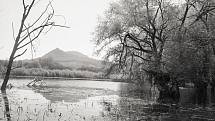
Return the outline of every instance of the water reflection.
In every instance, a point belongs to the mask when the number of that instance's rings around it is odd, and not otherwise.
[[[120,90],[119,90],[121,98],[122,97],[128,97],[137,99],[141,99],[149,102],[156,102],[157,99],[159,95],[159,93],[157,89],[157,88],[149,86],[150,85],[145,85],[141,87],[138,86],[133,84],[129,84],[125,85],[120,85]]]
[[[210,120],[215,121],[215,107],[212,105],[209,104],[215,104],[214,96],[214,92],[211,92],[211,97],[209,92],[214,90],[206,89],[208,88],[204,89],[198,88],[199,89],[189,88],[181,88],[180,90],[181,96],[180,100],[178,104],[167,104],[157,103],[156,101],[158,97],[159,93],[156,89],[152,90],[148,87],[144,87],[139,89],[136,87],[132,86],[128,86],[124,87],[126,85],[124,85],[120,88],[122,89],[120,95],[120,100],[118,100],[118,105],[116,106],[106,103],[103,104],[110,108],[106,108],[110,113],[112,109],[118,110],[114,112],[120,112],[117,114],[111,116],[119,118],[116,120],[125,120],[134,121],[138,120],[157,121],[176,121],[197,120],[206,121]],[[113,112],[110,114],[114,114]]]
[[[81,83],[75,82],[75,86],[72,82],[65,83],[67,81],[63,81],[64,83],[60,83],[60,81],[56,81],[52,80],[53,82],[48,81],[48,87],[44,88],[36,88],[32,89],[25,86],[18,86],[7,91],[7,94],[2,92],[2,96],[3,102],[4,107],[0,107],[0,114],[4,115],[2,108],[5,108],[5,117],[1,119],[9,120],[24,121],[22,120],[43,121],[70,121],[68,120],[76,121],[74,120],[81,121],[138,121],[142,120],[151,121],[164,121],[201,120],[205,121],[210,120],[214,120],[215,112],[215,108],[211,107],[202,107],[201,105],[197,105],[196,101],[199,100],[196,92],[203,92],[198,90],[188,89],[180,89],[181,97],[179,105],[165,104],[158,103],[156,102],[158,95],[156,88],[152,89],[153,88],[147,86],[143,88],[139,89],[134,85],[130,84],[120,83],[98,82],[85,82],[89,85],[85,85],[84,81],[81,81]],[[17,83],[21,85],[17,80],[12,83]],[[106,87],[104,86],[106,83]]]
[[[6,117],[7,121],[11,121],[10,111],[9,106],[10,108],[9,103],[9,101],[5,90],[3,91],[4,90],[1,91],[3,102],[4,102],[5,112]]]
[[[54,95],[52,95],[53,97],[56,95],[61,95],[61,100],[57,101],[52,101],[48,100],[44,94],[45,89],[41,92],[38,92],[38,90],[32,90],[27,88],[25,89],[14,88],[10,90],[8,90],[8,98],[6,93],[2,93],[2,98],[5,106],[4,109],[6,113],[5,117],[1,118],[9,121],[10,120],[22,121],[26,120],[41,121],[56,121],[60,120],[65,121],[73,120],[82,121],[102,121],[105,119],[103,118],[108,119],[108,117],[102,117],[103,110],[104,106],[99,103],[105,100],[109,100],[112,102],[116,102],[119,96],[115,95],[107,95],[104,93],[101,95],[89,97],[84,97],[83,99],[78,97],[75,97],[78,99],[75,99],[79,101],[71,101],[72,98],[76,98],[63,91]],[[0,109],[0,113],[0,114],[5,115],[1,111],[4,111]],[[66,101],[66,97],[70,97],[71,99],[67,100]],[[89,91],[89,88],[88,90],[91,94],[94,91]],[[84,93],[89,93],[86,91],[84,91]],[[11,103],[9,107],[9,102]],[[54,98],[49,98],[52,99],[56,99]],[[74,91],[73,89],[71,92]],[[80,91],[76,92],[79,93]],[[76,91],[78,90],[77,88]],[[81,89],[84,90],[86,89]],[[95,89],[90,89],[93,90]],[[55,93],[57,92],[52,92]],[[86,95],[88,94],[83,94]]]
[[[47,88],[38,90],[35,90],[36,93],[40,93],[42,95],[47,99],[51,101],[51,103],[60,102],[62,101],[67,102],[78,102],[82,99],[86,99],[90,97],[98,96],[103,95],[111,95],[116,93],[115,91],[111,90],[98,89],[92,88],[80,88],[82,87],[65,88],[66,87],[58,88],[49,87]]]
[[[180,99],[181,106],[182,105],[187,105],[191,106],[196,105],[205,107],[209,107],[214,106],[215,102],[215,99],[214,90],[213,90],[210,88],[181,88],[180,91],[181,95],[182,95]]]

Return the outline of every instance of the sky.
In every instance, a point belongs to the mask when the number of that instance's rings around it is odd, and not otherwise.
[[[91,41],[93,38],[93,33],[95,29],[98,20],[98,16],[102,16],[105,10],[108,8],[109,4],[112,0],[53,0],[52,4],[54,8],[56,14],[55,19],[58,24],[69,26],[71,28],[58,28],[60,27],[53,28],[46,34],[42,34],[39,38],[35,43],[35,48],[36,52],[34,54],[34,58],[39,57],[52,50],[56,48],[59,48],[65,51],[78,51],[90,57],[100,59],[100,57],[97,57],[94,53],[95,48],[93,42]],[[0,17],[1,15],[0,24],[0,59],[8,59],[12,49],[14,41],[13,38],[12,23],[13,23],[15,34],[17,33],[21,18],[23,10],[22,5],[22,0],[0,0]],[[48,0],[40,0],[32,10],[31,16],[29,18],[41,15],[40,14],[47,4]],[[18,59],[30,59],[32,58],[30,49],[28,49],[27,53]]]
[[[34,45],[36,50],[33,55],[34,58],[40,57],[43,55],[56,48],[59,48],[65,51],[78,51],[86,55],[97,59],[101,59],[103,57],[94,55],[95,50],[95,46],[92,41],[93,39],[93,34],[98,21],[98,17],[103,15],[106,9],[108,9],[109,5],[113,0],[53,0],[52,5],[54,8],[56,14],[55,19],[58,24],[69,26],[71,28],[52,28],[47,34],[43,34],[35,41]],[[22,0],[0,0],[0,33],[0,59],[8,59],[13,47],[14,42],[13,37],[12,24],[13,22],[15,36],[19,28],[21,16],[23,11]],[[39,0],[39,1],[32,10],[29,19],[32,19],[40,15],[40,14],[45,8],[49,1],[50,0]],[[29,47],[27,53],[17,59],[31,59],[32,55]],[[172,0],[176,3],[179,3],[184,0]]]

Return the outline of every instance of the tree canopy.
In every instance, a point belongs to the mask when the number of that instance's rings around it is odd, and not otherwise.
[[[180,4],[175,4],[174,1],[168,0],[136,0],[132,1],[128,0],[121,0],[111,4],[104,17],[100,19],[95,32],[95,38],[94,40],[97,47],[97,53],[104,51],[106,52],[105,59],[109,60],[113,63],[110,69],[130,75],[126,77],[137,77],[151,71],[161,73],[168,73],[173,78],[179,80],[188,80],[194,82],[204,81],[209,82],[213,81],[212,73],[214,72],[213,68],[214,64],[214,29],[214,22],[215,2],[212,0],[187,0]]]

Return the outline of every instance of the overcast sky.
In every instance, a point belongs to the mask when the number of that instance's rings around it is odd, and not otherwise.
[[[36,50],[35,57],[39,57],[52,50],[52,49],[59,48],[65,51],[78,51],[91,57],[93,57],[94,47],[93,43],[89,40],[92,40],[92,32],[94,31],[97,21],[98,16],[103,14],[105,9],[107,9],[111,0],[53,0],[53,6],[55,10],[55,15],[62,15],[66,18],[60,17],[56,17],[58,23],[64,24],[70,27],[70,29],[60,28],[55,28],[45,35],[41,36],[36,43]],[[22,6],[22,0],[0,0],[0,17],[1,15],[0,24],[0,59],[8,59],[14,42],[12,34],[12,21],[16,32],[18,31],[18,27],[20,24],[20,19],[23,11]],[[41,0],[36,6],[32,12],[32,16],[38,16],[39,14],[44,8],[47,3],[47,0]],[[31,59],[30,49],[24,56],[19,59]],[[94,56],[94,58],[99,58],[97,57]]]
[[[94,31],[97,21],[98,16],[101,16],[108,7],[110,2],[115,0],[53,0],[52,4],[55,10],[55,15],[63,15],[65,18],[59,16],[55,16],[57,23],[66,25],[70,27],[69,29],[61,28],[53,28],[50,32],[45,35],[40,36],[40,38],[36,41],[35,45],[36,49],[36,53],[34,53],[34,58],[39,57],[52,50],[56,48],[59,48],[65,51],[78,51],[84,54],[94,58],[101,59],[93,54],[94,50],[94,46],[91,40],[93,38],[92,34]],[[8,59],[14,42],[12,34],[12,21],[14,26],[16,33],[20,24],[20,20],[22,15],[23,9],[22,4],[22,0],[0,0],[0,17],[1,15],[0,24],[0,59]],[[36,16],[39,16],[42,11],[48,3],[49,0],[41,0],[33,9],[31,14],[30,19]],[[31,52],[28,48],[28,52],[23,56],[18,59],[31,59]],[[173,0],[177,3],[184,0]]]

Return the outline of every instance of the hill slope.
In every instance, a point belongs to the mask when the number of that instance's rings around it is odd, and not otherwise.
[[[101,61],[94,59],[90,58],[87,56],[79,52],[75,51],[64,51],[58,48],[55,49],[49,52],[43,56],[42,55],[41,59],[50,58],[54,61],[64,66],[75,68],[88,67],[101,68],[102,66],[102,65]]]

